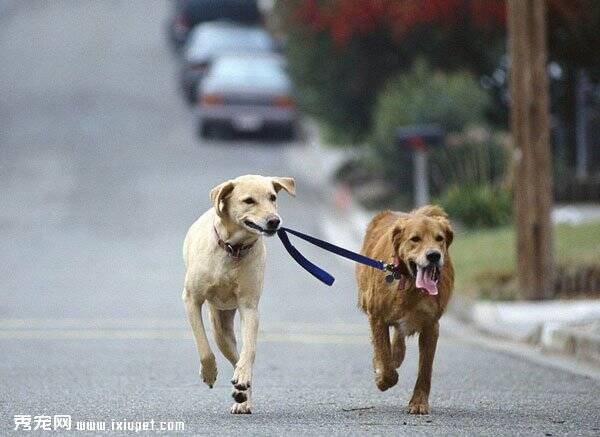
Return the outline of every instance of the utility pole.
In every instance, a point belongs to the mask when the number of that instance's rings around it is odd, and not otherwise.
[[[549,296],[553,287],[554,275],[551,212],[553,194],[549,118],[549,94],[547,70],[547,37],[546,0],[508,0],[508,30],[510,62],[511,127],[515,148],[515,224],[517,240],[517,277],[522,297],[533,300],[542,299]]]

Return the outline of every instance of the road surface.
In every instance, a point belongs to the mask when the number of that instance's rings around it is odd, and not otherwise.
[[[194,118],[176,91],[176,58],[168,51],[163,31],[169,4],[165,1],[118,1],[32,0],[15,3],[0,16],[0,206],[0,272],[0,435],[6,435],[15,427],[14,416],[69,415],[76,421],[161,421],[183,421],[187,433],[214,435],[351,434],[528,435],[600,434],[600,385],[597,381],[473,342],[469,331],[444,327],[435,363],[430,416],[415,417],[404,413],[416,375],[416,345],[411,341],[398,386],[382,394],[374,386],[366,319],[356,308],[352,266],[304,245],[305,254],[338,277],[333,289],[322,286],[293,263],[276,239],[269,240],[265,291],[261,304],[261,331],[254,377],[254,410],[251,416],[230,416],[230,367],[218,354],[220,375],[213,391],[202,384],[197,374],[198,362],[180,299],[183,276],[181,244],[188,226],[209,206],[208,191],[219,182],[244,173],[290,176],[285,145],[260,142],[199,143],[195,138]],[[319,235],[323,200],[308,184],[299,182],[297,199],[280,196],[280,212],[288,225]]]

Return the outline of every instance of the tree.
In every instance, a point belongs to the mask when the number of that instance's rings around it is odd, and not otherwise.
[[[369,134],[372,124],[372,112],[377,96],[388,79],[409,68],[417,57],[424,57],[433,68],[443,70],[469,70],[478,75],[489,75],[497,68],[500,57],[505,53],[506,0],[279,0],[276,4],[276,12],[280,19],[281,28],[289,37],[290,70],[300,91],[300,102],[306,111],[313,115],[345,142],[359,142]],[[600,74],[600,0],[547,0],[549,20],[550,58],[561,62],[570,76],[578,67],[592,68],[592,78]],[[501,124],[506,123],[503,104],[499,102],[500,114],[490,114],[490,119]],[[573,111],[568,102],[560,111],[566,114]]]
[[[511,108],[511,126],[517,153],[514,190],[515,200],[515,225],[517,237],[517,273],[520,290],[524,298],[541,299],[549,296],[553,285],[552,228],[550,216],[552,203],[552,175],[549,118],[549,97],[547,67],[547,9],[546,0],[508,0],[509,21],[508,32],[509,41]]]
[[[334,0],[327,1],[306,0],[279,0],[277,10],[283,30],[288,34],[288,50],[291,73],[301,92],[300,102],[307,111],[321,121],[343,141],[359,142],[370,132],[372,124],[372,112],[377,96],[386,82],[400,71],[409,69],[417,57],[424,56],[433,67],[448,70],[469,69],[477,73],[492,71],[496,59],[502,52],[504,17],[503,0]]]

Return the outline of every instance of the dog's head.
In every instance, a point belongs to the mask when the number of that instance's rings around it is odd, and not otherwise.
[[[453,239],[453,232],[446,214],[440,206],[430,205],[418,209],[398,219],[392,230],[392,240],[395,254],[405,265],[406,269],[412,276],[415,282],[415,286],[426,291],[431,295],[438,294],[437,285],[448,254],[448,249]]]
[[[246,175],[224,182],[211,190],[210,197],[216,214],[224,220],[232,222],[252,233],[273,236],[281,224],[281,219],[277,212],[276,200],[278,192],[282,189],[291,195],[295,197],[295,182],[293,178],[285,177],[267,177],[256,175]]]

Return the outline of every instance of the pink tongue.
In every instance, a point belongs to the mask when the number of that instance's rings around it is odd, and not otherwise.
[[[437,285],[433,277],[434,271],[433,267],[425,268],[417,267],[416,286],[418,288],[424,289],[431,295],[437,295],[438,293]]]

